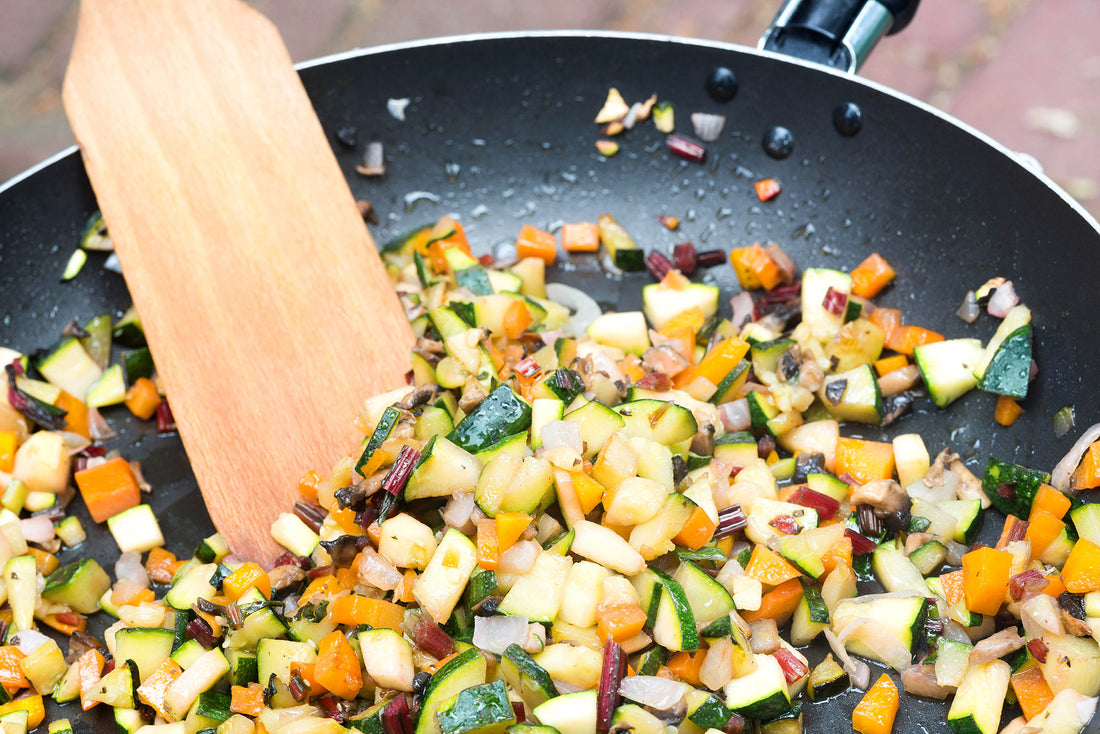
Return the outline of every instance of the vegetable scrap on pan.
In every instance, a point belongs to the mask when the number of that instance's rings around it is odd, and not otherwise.
[[[798,733],[820,706],[848,706],[855,732],[886,734],[912,696],[950,701],[946,722],[956,734],[1079,732],[1095,713],[1100,680],[1100,506],[1081,502],[1076,492],[1100,486],[1100,425],[1087,429],[1052,472],[991,458],[977,475],[950,446],[931,445],[903,427],[914,404],[941,409],[975,389],[999,395],[989,424],[1013,425],[1038,372],[1032,356],[1031,312],[1004,277],[977,284],[939,333],[873,301],[898,275],[887,260],[873,251],[852,271],[800,266],[776,243],[700,251],[684,242],[667,254],[639,247],[623,224],[608,215],[548,232],[525,224],[509,261],[474,256],[460,221],[449,215],[383,245],[382,255],[417,337],[406,388],[366,399],[355,423],[364,438],[337,462],[298,479],[298,501],[271,526],[286,553],[275,559],[238,559],[216,534],[185,557],[168,551],[140,466],[110,446],[113,418],[126,410],[169,434],[176,429],[136,312],[70,323],[54,346],[28,354],[0,347],[7,389],[0,392],[0,561],[3,565],[0,727],[17,732],[44,726],[48,696],[75,722],[92,707],[109,707],[121,732],[246,734],[362,731],[374,734]],[[610,271],[650,271],[640,312],[603,312],[590,295],[551,281],[559,252],[596,257]],[[653,97],[629,106],[614,89],[596,121],[606,126],[598,151],[613,154],[613,136],[652,116],[659,130],[674,131],[673,107]],[[106,523],[121,552],[112,570],[81,554],[85,528],[66,509],[78,494],[94,523]],[[669,149],[698,161],[725,118],[691,114],[697,140],[672,135]],[[89,251],[112,249],[105,224],[95,216],[64,276],[76,277]],[[704,271],[729,263],[742,289],[725,308]],[[896,427],[890,442],[853,438],[860,425]],[[965,334],[978,319],[1000,323],[988,343]],[[993,548],[974,542],[984,522],[1003,527]],[[368,147],[364,176],[383,173],[381,147]],[[99,640],[88,632],[91,614],[115,618]],[[778,180],[754,183],[761,202],[781,194]],[[1076,429],[1069,405],[1054,420],[1059,436]],[[793,142],[775,127],[764,144],[788,150]],[[69,718],[47,722],[50,734],[71,731]],[[822,657],[806,647],[821,637],[830,651]],[[679,219],[662,214],[661,225],[677,231]]]

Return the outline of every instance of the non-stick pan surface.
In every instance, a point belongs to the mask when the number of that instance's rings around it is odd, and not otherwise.
[[[907,320],[953,336],[989,337],[996,325],[987,315],[971,326],[953,316],[965,293],[997,274],[1011,279],[1034,314],[1035,352],[1040,369],[1016,426],[993,429],[994,396],[975,391],[942,412],[924,400],[889,431],[853,425],[844,432],[868,438],[919,431],[932,452],[950,444],[979,472],[988,455],[1049,469],[1073,443],[1074,435],[1054,439],[1051,416],[1064,405],[1074,405],[1079,428],[1100,420],[1093,366],[1100,363],[1092,282],[1100,267],[1100,231],[1079,207],[1000,147],[940,114],[866,82],[740,48],[657,37],[553,34],[449,40],[384,49],[310,65],[300,73],[357,198],[371,200],[382,220],[373,230],[377,242],[449,212],[460,215],[473,246],[484,253],[513,240],[523,222],[546,228],[612,213],[644,248],[668,252],[678,241],[725,249],[757,242],[778,241],[799,265],[850,269],[875,250],[897,267],[898,280],[877,302],[904,309]],[[121,276],[102,270],[98,254],[72,283],[57,279],[95,203],[77,153],[71,153],[0,192],[0,291],[5,297],[0,343],[28,351],[51,344],[69,319],[121,312],[130,304]],[[178,438],[160,436],[119,409],[108,416],[123,435],[110,444],[141,463],[154,489],[151,499],[174,552],[187,555],[211,528]],[[632,102],[654,93],[675,104],[678,130],[689,132],[691,111],[727,114],[726,129],[700,165],[673,157],[652,125],[644,124],[621,137],[621,153],[607,160],[596,153],[594,117],[611,85]],[[565,258],[552,271],[554,279],[580,286],[608,308],[636,309],[648,273],[608,278],[590,258]],[[904,697],[896,732],[947,731],[945,704]],[[804,704],[808,732],[847,730],[857,690],[823,704]],[[703,80],[716,65],[732,68],[741,84],[733,101],[723,105],[709,98]],[[353,172],[367,140],[385,143],[387,171],[382,179],[364,179]],[[795,135],[794,153],[781,162],[764,155],[761,136],[772,125],[784,125]],[[839,102],[855,102],[864,112],[863,130],[855,137],[841,137],[833,127],[831,113]],[[79,551],[111,564],[117,551],[109,535],[81,515],[92,537]],[[780,179],[784,191],[771,203],[758,202],[751,183],[768,175]],[[110,726],[105,715],[83,714],[71,706],[60,710],[90,732]],[[723,286],[723,302],[739,290],[729,266],[707,275]],[[263,370],[264,354],[246,365],[203,365],[199,369]],[[358,145],[354,150],[336,141],[339,128],[356,128]],[[409,98],[403,122],[386,112],[390,99]],[[660,213],[681,217],[681,230],[671,233],[656,221]],[[248,451],[248,434],[263,426],[241,426],[241,451]],[[330,355],[301,355],[322,370]],[[811,664],[825,655],[823,647],[809,649]],[[989,522],[984,536],[995,538],[997,522]],[[287,478],[288,506],[295,478]]]

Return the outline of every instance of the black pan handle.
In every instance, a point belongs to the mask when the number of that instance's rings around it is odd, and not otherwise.
[[[898,32],[908,24],[917,10],[920,0],[787,0],[757,46],[761,48],[836,68],[854,74],[866,59],[877,42],[882,36]]]

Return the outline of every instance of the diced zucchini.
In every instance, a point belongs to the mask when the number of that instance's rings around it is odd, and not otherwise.
[[[198,598],[211,599],[217,591],[209,581],[218,568],[216,563],[194,565],[181,577],[173,580],[173,586],[164,597],[165,602],[173,608],[179,610],[189,610]]]
[[[449,496],[458,491],[468,491],[476,485],[483,466],[477,458],[445,437],[437,435],[424,447],[421,458],[413,472],[404,490],[404,496],[407,501],[424,498]]]
[[[109,529],[122,552],[133,551],[143,553],[153,548],[164,545],[164,539],[157,520],[149,504],[141,504],[110,517],[107,521]]]
[[[844,314],[836,315],[825,309],[824,302],[829,289],[846,295],[850,293],[852,280],[850,275],[836,270],[817,268],[807,268],[803,273],[801,292],[802,322],[808,326],[814,339],[823,343],[833,338],[844,323]]]
[[[646,438],[666,446],[672,446],[692,438],[698,430],[697,422],[690,410],[676,403],[651,399],[642,399],[621,404],[614,409],[624,420],[623,432],[629,437],[637,437]]]
[[[971,500],[952,500],[935,503],[937,507],[953,517],[956,522],[955,532],[952,538],[956,542],[968,545],[975,539],[982,526],[984,515],[982,511],[980,498]]]
[[[1069,516],[1079,537],[1087,540],[1093,543],[1100,544],[1100,503],[1086,503],[1070,511]]]
[[[878,546],[873,553],[872,567],[876,577],[888,592],[911,591],[918,593],[924,593],[926,586],[925,580],[910,558],[892,543],[885,543]]]
[[[412,647],[399,632],[383,628],[361,631],[358,636],[362,659],[368,673],[380,687],[394,690],[409,691],[413,690],[413,679],[415,672]]]
[[[643,286],[642,293],[644,314],[653,328],[659,331],[674,317],[693,308],[698,308],[705,318],[709,318],[718,312],[719,288],[716,286],[690,282],[680,287],[669,287],[662,282]]]
[[[973,649],[972,645],[956,641],[941,638],[936,641],[935,675],[938,685],[957,688],[961,683],[967,669],[969,656]]]
[[[516,722],[516,716],[508,697],[508,693],[504,681],[497,680],[492,682],[470,687],[460,692],[452,701],[447,703],[436,715],[442,734],[502,734],[506,728]]]
[[[734,602],[729,592],[719,583],[707,573],[690,561],[683,561],[677,568],[672,577],[680,586],[689,604],[696,625],[704,625],[721,618],[728,619],[729,612],[734,610]]]
[[[42,598],[49,601],[65,604],[82,614],[90,614],[98,610],[98,600],[111,586],[110,578],[107,574],[93,558],[83,558],[56,569],[48,577],[42,592]]]
[[[308,557],[316,550],[320,537],[296,515],[292,513],[281,513],[271,525],[271,536],[282,546],[295,555]]]
[[[138,684],[136,665],[131,661],[127,660],[102,677],[84,697],[87,700],[94,701],[122,709],[131,709],[135,708],[137,701],[136,689]]]
[[[790,708],[791,702],[787,681],[779,662],[771,655],[758,653],[753,655],[756,666],[754,671],[730,681],[724,688],[726,705],[733,711],[747,717],[766,720],[779,716]]]
[[[950,707],[947,720],[955,734],[995,734],[999,729],[1001,714],[1011,675],[1011,671],[1008,664],[1002,660],[995,660],[991,662],[968,666]]]
[[[141,321],[134,306],[131,306],[115,324],[112,330],[112,336],[115,341],[124,347],[137,348],[146,346],[146,340]]]
[[[6,586],[8,605],[11,611],[10,633],[34,629],[34,613],[37,601],[37,572],[35,555],[19,555],[8,559],[4,568],[3,578]]]
[[[465,690],[485,683],[487,666],[485,659],[477,649],[470,648],[454,657],[441,667],[431,678],[421,705],[421,712],[415,730],[415,734],[442,734],[436,714],[453,698]]]
[[[88,391],[102,375],[103,371],[87,352],[77,338],[70,337],[37,363],[38,370],[49,382],[82,401]]]
[[[1050,475],[1044,472],[1033,470],[1017,464],[1013,464],[991,457],[987,463],[982,482],[982,489],[996,508],[1006,514],[1012,514],[1022,518],[1028,517],[1036,494],[1040,486],[1049,480]]]
[[[625,424],[624,418],[618,413],[597,400],[593,400],[574,410],[565,413],[563,420],[574,422],[580,426],[581,436],[585,447],[584,457],[589,459],[595,457],[612,434],[622,429]]]
[[[205,652],[197,659],[177,678],[168,687],[165,693],[164,705],[167,712],[177,719],[185,718],[192,705],[201,693],[214,687],[229,671],[229,665],[224,655],[219,649],[215,648]],[[279,644],[299,644],[280,641],[263,641]]]
[[[553,727],[560,734],[596,734],[598,691],[594,689],[561,695],[545,702],[536,708],[533,713],[539,722],[546,726]]]
[[[106,368],[96,382],[88,388],[85,399],[88,406],[98,408],[122,403],[125,399],[127,390],[126,381],[123,375],[122,365],[114,364]]]
[[[909,651],[923,630],[926,611],[924,596],[902,597],[886,597],[878,596],[855,599],[843,599],[836,604],[831,614],[833,632],[838,634],[851,622],[860,617],[870,618],[886,629]],[[880,662],[887,663],[874,648],[864,643],[858,633],[847,638],[845,646],[850,652]]]
[[[928,540],[909,554],[909,559],[922,575],[928,576],[936,572],[946,559],[947,549],[945,545],[935,540]]]
[[[461,598],[467,582],[477,565],[477,548],[464,534],[452,528],[445,533],[429,564],[414,583],[414,595],[421,606],[439,625],[445,623]]]
[[[503,678],[531,711],[546,701],[558,695],[557,689],[548,672],[540,666],[518,645],[514,643],[504,650],[500,663],[500,670]]]
[[[667,496],[664,505],[655,517],[634,527],[631,531],[629,542],[642,556],[645,560],[650,561],[674,549],[673,539],[681,530],[697,506],[693,501],[681,494],[673,492]]]
[[[1018,304],[1010,309],[1001,322],[985,348],[981,357],[974,367],[974,376],[979,379],[983,378],[995,356],[1004,342],[1021,328],[1030,325],[1032,317],[1030,309],[1022,304]],[[1030,361],[1026,367],[1030,370]],[[1030,353],[1030,344],[1028,349]]]
[[[153,378],[155,368],[150,350],[146,346],[135,350],[124,351],[122,355],[122,365],[125,371],[125,376],[127,383],[132,384],[142,377]]]
[[[670,576],[654,569],[650,571],[657,577],[663,589],[659,597],[657,614],[653,627],[653,637],[658,644],[671,651],[693,651],[698,649],[699,643],[696,622],[686,593],[681,585]]]
[[[137,665],[138,683],[142,682],[170,657],[174,640],[174,630],[162,628],[125,628],[115,631],[115,660],[131,660]]]
[[[87,336],[80,337],[80,341],[85,350],[101,369],[106,369],[110,362],[112,337],[111,336],[111,319],[109,314],[101,314],[92,318],[84,324],[83,328]]]
[[[738,468],[743,468],[759,458],[757,443],[753,435],[746,431],[739,431],[725,434],[716,439],[714,443],[713,455],[714,459]]]
[[[850,685],[850,680],[848,675],[838,663],[832,658],[832,653],[828,653],[823,661],[811,670],[808,686],[810,700],[816,702],[824,700],[847,690]]]
[[[872,367],[868,364],[863,364],[845,372],[827,376],[822,387],[817,394],[828,412],[839,420],[873,424],[879,424],[884,416],[882,396]]]
[[[634,734],[667,734],[666,724],[653,714],[637,704],[625,703],[617,708],[612,715],[611,724],[612,730],[617,732],[628,731]]]
[[[980,360],[983,352],[980,340],[969,338],[959,338],[921,345],[914,349],[914,358],[933,401],[938,407],[943,408],[976,386],[978,381],[974,374],[974,369]]]
[[[1020,327],[1008,335],[996,350],[984,373],[979,379],[978,386],[982,390],[1023,400],[1027,396],[1032,362],[1031,327],[1028,323]]]
[[[475,454],[488,448],[506,438],[526,431],[531,425],[531,406],[504,384],[494,390],[468,415],[459,422],[447,437],[450,442],[468,452]]]
[[[572,563],[571,558],[544,550],[536,559],[534,564],[528,573],[520,577],[504,597],[497,610],[504,614],[525,616],[531,622],[552,622],[556,617],[561,604],[566,582]]]
[[[640,355],[651,346],[645,316],[639,311],[617,312],[602,314],[592,321],[586,329],[586,333],[599,344],[617,348],[629,353]]]

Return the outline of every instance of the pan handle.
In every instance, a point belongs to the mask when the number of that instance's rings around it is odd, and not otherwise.
[[[836,68],[851,74],[857,72],[881,36],[898,32],[908,24],[917,10],[920,0],[786,0],[773,22],[757,44],[759,48],[780,53]]]

